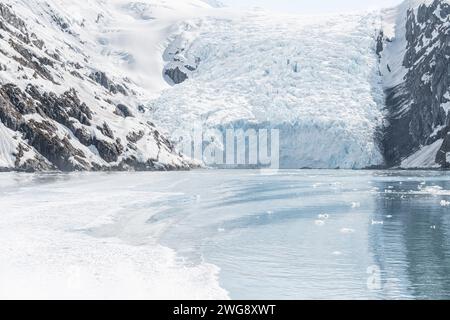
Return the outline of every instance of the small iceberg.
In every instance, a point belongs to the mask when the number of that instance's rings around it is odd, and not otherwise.
[[[325,225],[325,221],[321,220],[315,220],[315,225],[318,226],[324,226]]]
[[[351,207],[353,208],[357,208],[361,207],[361,203],[359,202],[352,202]]]
[[[450,201],[442,200],[441,199],[440,204],[442,207],[446,207],[450,206]]]

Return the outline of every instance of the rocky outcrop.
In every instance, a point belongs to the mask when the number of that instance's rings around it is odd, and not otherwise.
[[[10,30],[7,25],[10,25],[18,30],[19,30],[25,35],[27,34],[27,30],[25,22],[20,18],[12,11],[11,7],[4,3],[0,3],[0,17],[2,17],[2,20],[0,20],[0,26],[3,30],[10,31]]]
[[[123,146],[120,138],[114,139],[114,133],[106,122],[98,130],[104,134],[109,140],[98,137],[90,128],[93,115],[89,107],[80,101],[75,90],[70,90],[59,96],[51,92],[42,93],[34,86],[30,84],[24,92],[12,84],[0,86],[0,120],[8,128],[21,134],[23,141],[17,153],[17,161],[19,162],[25,148],[36,150],[38,155],[17,169],[26,170],[46,170],[55,169],[63,171],[88,170],[115,170],[136,169],[141,170],[179,168],[183,167],[174,165],[167,167],[163,164],[151,167],[151,164],[159,163],[157,159],[148,160],[140,163],[135,156],[124,157],[124,152],[128,150],[138,150],[134,145],[144,137],[146,131],[130,132],[127,136],[128,147]],[[159,148],[165,148],[172,152],[173,148],[169,141],[152,128],[150,134]],[[77,142],[88,147],[95,147],[104,164],[90,160],[85,150],[77,146]],[[130,112],[124,109],[120,108],[124,112]],[[62,131],[61,126],[66,129]]]
[[[91,73],[89,77],[94,81],[99,84],[113,94],[121,93],[122,94],[126,96],[128,95],[128,94],[124,86],[119,84],[114,83],[112,80],[110,80],[104,72],[96,71],[92,73]]]
[[[170,78],[173,82],[175,84],[179,84],[183,82],[188,79],[188,74],[180,70],[180,69],[178,66],[172,69],[173,68],[170,68],[165,70],[165,75]]]
[[[121,117],[125,118],[130,117],[134,117],[133,114],[128,107],[123,104],[119,104],[116,106],[115,113],[115,114]]]
[[[435,0],[430,4],[408,9],[406,15],[404,40],[399,37],[393,42],[406,41],[406,50],[403,58],[402,65],[404,76],[402,80],[394,86],[386,88],[386,103],[388,111],[388,125],[384,134],[383,145],[385,157],[388,166],[399,166],[404,159],[418,152],[424,147],[432,144],[441,139],[445,141],[435,157],[435,162],[442,167],[447,167],[446,153],[450,152],[450,121],[447,104],[450,100],[450,7],[447,1]],[[380,35],[377,50],[380,54],[387,54],[383,50],[383,38],[388,47],[392,39],[387,39]],[[385,59],[386,65],[381,66],[386,70],[387,77],[399,70],[392,70],[392,64]]]
[[[188,44],[183,40],[181,35],[177,35],[171,43],[166,50],[163,56],[167,64],[164,69],[164,75],[168,83],[175,85],[182,83],[191,77],[192,73],[198,69],[201,59],[197,57],[189,55],[184,47],[182,47]]]
[[[37,1],[33,12],[29,11],[28,4],[13,0],[0,3],[0,170],[41,171],[51,170],[68,171],[93,170],[163,170],[190,169],[190,163],[182,156],[175,152],[173,146],[143,115],[144,90],[120,73],[110,74],[100,71],[106,67],[90,65],[90,58],[83,47],[86,43],[80,32],[85,22],[74,22],[50,1],[43,4]],[[50,45],[41,39],[54,39]]]

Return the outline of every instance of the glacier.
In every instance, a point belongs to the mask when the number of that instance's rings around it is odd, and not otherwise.
[[[383,158],[378,146],[377,135],[383,123],[383,94],[375,49],[380,20],[376,13],[327,16],[298,16],[276,15],[260,10],[241,12],[202,1],[140,1],[115,0],[110,2],[92,1],[76,5],[66,0],[54,0],[36,4],[32,1],[8,0],[15,13],[25,21],[27,28],[45,42],[45,52],[32,48],[36,56],[52,59],[49,55],[57,51],[64,61],[48,71],[64,85],[43,79],[32,79],[32,70],[26,69],[17,76],[10,71],[18,63],[11,60],[14,49],[7,46],[0,62],[10,68],[0,73],[3,84],[13,83],[24,92],[29,84],[62,96],[71,86],[93,111],[92,127],[86,127],[74,120],[73,128],[67,128],[67,123],[56,124],[59,137],[71,136],[72,146],[85,156],[81,158],[72,155],[67,164],[58,168],[80,170],[102,168],[130,169],[156,162],[162,168],[188,167],[187,160],[177,156],[159,135],[136,143],[130,137],[151,134],[156,130],[176,143],[176,132],[188,130],[192,123],[199,122],[206,128],[250,128],[279,129],[281,134],[281,166],[292,168],[363,168],[383,164]],[[18,136],[19,145],[26,145],[32,159],[48,153],[27,145],[27,137]],[[184,74],[176,86],[164,72],[176,67]],[[126,105],[134,117],[121,118],[115,115],[118,105]],[[2,165],[13,166],[11,161],[19,152],[15,151],[2,155]],[[42,166],[51,167],[50,163],[41,159]],[[103,130],[103,122],[107,122],[107,129]],[[107,137],[110,131],[114,139]],[[94,138],[82,140],[89,135]]]
[[[204,129],[278,129],[280,133],[280,164],[282,168],[346,168],[391,167],[414,164],[420,167],[446,167],[443,155],[450,144],[445,137],[448,132],[446,110],[450,94],[442,89],[447,84],[432,64],[438,57],[441,71],[447,63],[445,43],[440,39],[448,26],[448,0],[407,1],[395,8],[371,12],[312,16],[276,14],[259,9],[239,11],[224,7],[219,1],[181,0],[162,1],[94,0],[76,4],[68,0],[31,1],[7,0],[0,7],[0,117],[1,121],[0,170],[123,170],[186,169],[197,166],[199,162],[180,154],[180,133],[190,133],[193,125],[200,125]],[[407,40],[413,27],[421,32],[413,39]],[[433,98],[425,92],[430,85],[436,94]],[[404,99],[401,106],[394,105],[398,97]]]
[[[383,164],[383,158],[378,146],[377,135],[383,124],[384,96],[375,45],[375,41],[380,25],[380,17],[376,14],[333,15],[317,17],[313,16],[275,16],[263,11],[257,11],[226,18],[214,17],[192,20],[182,23],[165,53],[167,63],[166,68],[184,73],[188,79],[163,92],[160,97],[147,104],[154,119],[175,142],[181,129],[189,132],[191,124],[200,122],[205,128],[275,128],[280,130],[281,166],[285,168],[363,168]]]

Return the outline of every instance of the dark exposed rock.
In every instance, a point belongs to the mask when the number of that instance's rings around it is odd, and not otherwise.
[[[381,56],[381,52],[383,51],[384,47],[384,41],[385,41],[384,37],[384,33],[385,32],[381,31],[378,36],[377,40],[376,53],[380,58]]]
[[[19,133],[27,145],[20,144],[16,154],[16,170],[28,171],[51,170],[57,169],[63,171],[90,170],[175,170],[188,168],[186,164],[178,166],[160,164],[157,159],[140,162],[133,155],[118,161],[125,150],[119,138],[112,142],[100,139],[92,135],[88,125],[92,116],[89,108],[78,99],[75,89],[58,96],[50,92],[41,92],[35,87],[30,84],[24,92],[13,84],[0,86],[0,121],[9,128]],[[70,141],[75,138],[85,146],[95,146],[101,158],[112,165],[107,167],[89,162],[84,152],[74,146]],[[137,132],[130,132],[127,137],[129,150],[137,150],[136,143],[144,137],[145,132],[141,130]],[[174,150],[173,145],[155,129],[151,133],[160,148]],[[113,140],[114,136],[112,131],[105,121],[103,126],[97,128],[106,136]],[[25,151],[29,151],[32,147],[38,154],[35,158],[22,161]],[[62,137],[57,124],[62,124],[72,131],[73,136],[66,134]],[[40,114],[41,120],[24,116]],[[127,109],[120,107],[121,112],[127,113]],[[75,126],[74,118],[80,121]]]
[[[143,105],[139,105],[138,107],[138,111],[142,113],[145,113],[146,111],[145,107]]]
[[[20,31],[25,34],[27,33],[27,30],[25,22],[12,12],[9,6],[3,3],[0,3],[0,17],[4,19],[5,22],[11,25]]]
[[[104,72],[101,72],[97,71],[92,73],[89,75],[90,78],[105,88],[109,90],[110,88],[111,82]]]
[[[186,57],[184,53],[186,49],[184,48],[178,48],[171,45],[166,50],[164,55],[168,62],[164,69],[163,73],[168,83],[176,85],[182,83],[188,79],[193,72],[197,70],[201,61],[199,57]]]
[[[172,148],[169,142],[156,132],[156,128],[147,126],[145,130],[131,132],[125,137],[122,129],[113,132],[110,126],[122,122],[120,118],[134,117],[129,107],[123,104],[116,104],[121,100],[106,98],[111,96],[97,86],[93,86],[85,72],[87,67],[97,70],[83,50],[85,42],[71,28],[71,22],[56,10],[52,9],[51,3],[44,3],[37,17],[32,14],[24,21],[13,13],[14,6],[0,2],[0,37],[2,44],[0,56],[8,62],[0,64],[0,75],[4,81],[0,81],[0,122],[15,133],[12,137],[6,136],[6,141],[13,143],[16,149],[12,153],[15,170],[26,171],[59,170],[65,171],[84,170],[164,170],[178,167],[168,164],[161,164],[158,159],[143,160],[146,150],[141,150],[137,142],[143,138],[146,131],[157,138],[157,144],[161,149],[168,150]],[[115,83],[103,72],[94,72],[88,77],[112,94],[131,95],[137,96],[131,80],[125,77],[119,83]],[[47,47],[37,34],[27,32],[32,29],[37,33],[40,28],[28,28],[26,21],[45,26],[39,21],[40,17],[53,19],[53,26],[44,25],[64,37],[60,45]],[[90,83],[78,86],[81,81],[76,81],[74,85],[96,99],[91,108],[81,101],[77,92],[69,86],[73,76]],[[107,109],[102,101],[106,101],[115,108],[116,117],[110,115],[104,121],[98,117]],[[179,163],[181,168],[188,168],[188,164],[178,155],[174,153],[174,162]],[[134,122],[140,128],[145,124],[137,119],[127,119],[130,124]],[[12,83],[3,83],[6,79],[10,81],[21,80],[19,87]],[[51,82],[57,86],[58,95],[48,89],[52,87]],[[76,42],[71,42],[62,32],[71,34]],[[70,56],[65,56],[66,46],[71,50]],[[30,84],[24,88],[22,84],[24,79]],[[145,107],[141,107],[140,112],[145,111]],[[60,94],[62,87],[65,92]],[[80,26],[84,27],[84,20]],[[99,134],[96,128],[104,135]]]
[[[28,85],[26,92],[35,100],[39,102],[38,108],[44,112],[46,116],[64,125],[69,128],[74,132],[75,132],[71,118],[77,119],[81,124],[89,126],[91,125],[90,120],[92,120],[92,113],[85,103],[81,103],[74,89],[69,90],[59,97],[52,93],[45,93],[41,94],[34,85]]]
[[[118,158],[122,151],[122,149],[121,144],[117,142],[113,143],[109,143],[109,142],[103,140],[99,140],[94,138],[93,143],[93,144],[97,149],[101,157],[107,162],[114,162],[118,161]]]
[[[34,39],[33,38],[32,43],[41,50],[43,49],[45,43],[43,43],[45,42],[39,39]]]
[[[93,139],[90,132],[85,129],[87,128],[82,127],[80,128],[76,128],[74,134],[75,136],[83,145],[88,146],[92,145],[93,143]]]
[[[179,67],[175,67],[174,69],[166,69],[165,71],[165,75],[169,77],[173,82],[175,84],[179,84],[183,82],[188,79],[188,78],[187,74],[182,71],[181,71]]]
[[[77,156],[81,158],[85,158],[83,152],[73,147],[67,137],[60,139],[55,134],[57,129],[50,122],[46,121],[39,122],[31,120],[23,124],[20,131],[24,133],[24,138],[41,154],[43,155],[61,171],[71,171],[84,170],[87,169],[71,161],[72,156]]]
[[[30,151],[29,147],[25,146],[20,143],[18,147],[17,151],[15,155],[16,159],[15,162],[15,166],[18,171],[30,172],[41,171],[55,170],[56,168],[52,165],[45,159],[43,157],[39,156],[33,159],[34,158],[27,159],[23,162],[24,152]]]
[[[69,27],[70,27],[68,22],[65,21],[62,17],[55,15],[52,16],[54,22],[63,30],[66,31],[68,31]]]
[[[445,94],[449,92],[450,80],[450,27],[448,23],[450,15],[450,6],[446,1],[436,0],[428,5],[422,5],[418,8],[417,15],[413,9],[409,10],[407,14],[406,31],[407,50],[403,61],[403,66],[408,69],[404,82],[397,86],[386,90],[386,103],[389,113],[387,120],[389,124],[384,135],[383,144],[386,162],[390,166],[400,165],[401,160],[416,152],[423,146],[429,145],[441,138],[449,139],[445,133],[449,131],[450,120],[441,105],[445,100]],[[445,159],[440,155],[450,151],[450,143],[444,142],[436,160],[442,165],[445,165]],[[433,135],[435,128],[443,126],[448,128]]]
[[[129,142],[136,143],[144,137],[144,131],[141,131],[137,132],[131,132],[127,135],[127,139]]]
[[[82,75],[78,72],[74,70],[73,69],[70,73],[72,74],[70,75],[74,75],[73,76],[82,80],[84,79]]]
[[[114,135],[113,132],[106,122],[104,122],[102,126],[103,127],[97,127],[102,133],[104,135],[109,138],[114,139]]]
[[[115,111],[114,113],[119,116],[126,118],[127,117],[133,117],[133,115],[129,108],[126,106],[122,104],[118,104],[116,107]]]
[[[33,86],[29,85],[26,92],[34,99],[30,98],[18,88],[11,84],[0,86],[0,120],[9,128],[22,134],[24,139],[38,152],[57,168],[64,171],[85,170],[90,166],[84,167],[71,159],[75,157],[85,158],[83,152],[73,147],[67,136],[61,139],[56,133],[57,129],[49,120],[37,121],[33,119],[26,121],[23,116],[29,114],[39,113],[43,116],[57,122],[64,124],[69,128],[73,126],[69,119],[70,115],[74,117],[78,116],[81,121],[85,121],[89,116],[89,112],[87,107],[79,102],[74,91],[69,91],[60,97],[52,93],[46,93],[42,94]],[[72,127],[74,134],[82,138],[82,132]],[[83,134],[87,140],[88,139],[84,132]],[[75,110],[78,106],[81,110]]]
[[[123,85],[118,84],[116,84],[111,80],[110,80],[104,72],[98,71],[92,72],[89,76],[92,80],[99,84],[110,92],[114,94],[120,93],[126,96],[129,94],[127,92]]]
[[[56,83],[53,78],[49,70],[44,67],[47,66],[54,67],[53,62],[49,59],[45,57],[40,57],[35,54],[31,51],[23,46],[10,39],[9,43],[13,49],[21,55],[21,57],[13,57],[16,61],[25,67],[30,68],[34,70],[42,77],[54,83]]]

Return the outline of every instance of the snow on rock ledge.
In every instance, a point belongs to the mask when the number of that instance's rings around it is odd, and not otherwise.
[[[449,40],[450,28],[450,4],[448,0],[415,0],[405,2],[398,7],[384,12],[384,34],[378,45],[382,48],[381,55],[381,70],[387,98],[386,102],[388,111],[387,118],[388,125],[385,132],[383,142],[386,162],[390,166],[398,166],[406,168],[450,168],[447,155],[450,151],[450,120],[447,107],[450,100],[450,44]]]
[[[139,65],[124,43],[117,43],[117,34],[123,34],[119,39],[133,40],[126,35],[130,26],[142,25],[143,16],[132,21],[129,11],[145,10],[142,15],[151,9],[161,10],[165,6],[127,6],[128,1],[93,1],[75,5],[72,1],[61,0],[41,1],[6,0],[0,3],[0,170],[22,170],[26,171],[47,170],[73,171],[78,170],[154,170],[187,169],[191,164],[175,151],[173,145],[160,133],[142,107],[142,102],[150,96],[147,92],[153,83],[151,78],[142,78],[139,69]],[[154,92],[159,86],[155,83]]]

